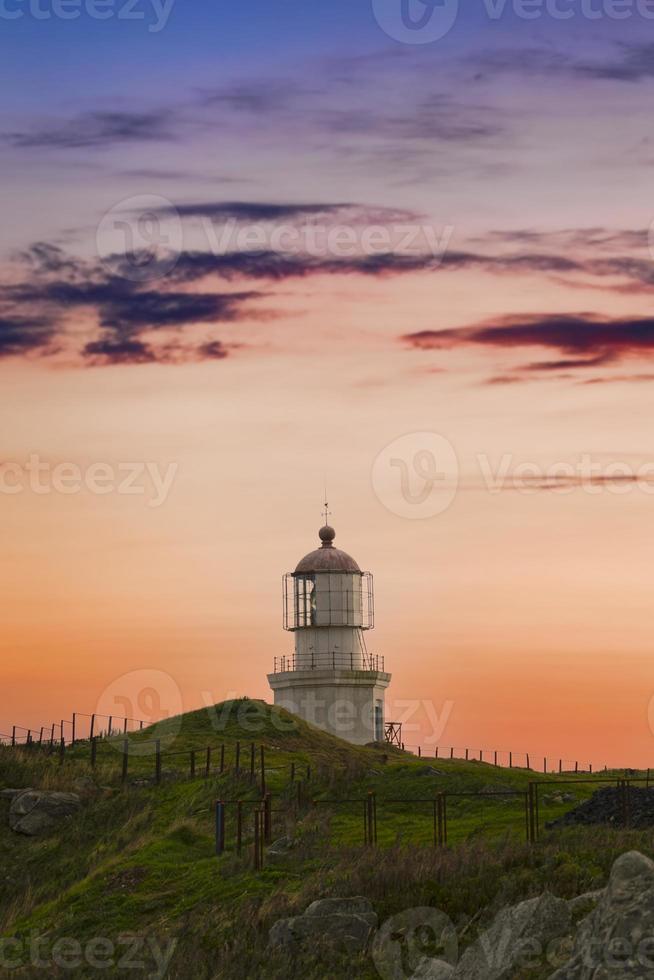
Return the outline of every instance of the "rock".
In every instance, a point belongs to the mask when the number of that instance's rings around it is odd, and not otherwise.
[[[63,820],[68,819],[78,811],[81,805],[80,797],[76,794],[63,792],[27,790],[14,797],[10,806],[9,819],[10,828],[15,831],[30,836],[36,836],[48,832]]]
[[[16,796],[24,792],[30,792],[32,788],[26,789],[16,789],[8,788],[6,789],[0,790],[0,798],[8,799],[11,800]]]
[[[425,957],[418,964],[411,976],[411,980],[453,980],[454,976],[455,967],[445,961],[431,958]]]
[[[73,782],[73,790],[80,795],[86,795],[88,796],[96,794],[99,790],[99,788],[93,779],[88,776],[80,776]]]
[[[607,824],[619,826],[624,825],[626,815],[628,815],[629,825],[636,829],[654,826],[654,789],[632,786],[628,789],[628,797],[626,801],[622,791],[617,787],[607,786],[598,790],[589,798],[559,818],[546,824],[547,828],[565,826]],[[566,793],[561,796],[564,802],[572,803],[576,801],[574,794]],[[628,805],[625,810],[625,801]]]
[[[509,980],[520,966],[531,963],[541,954],[552,941],[566,934],[570,930],[571,916],[567,902],[547,893],[539,897],[525,901],[514,907],[503,909],[496,917],[490,928],[464,952],[452,976],[453,980]]]
[[[568,901],[568,906],[570,911],[573,916],[581,912],[588,913],[593,910],[603,895],[605,890],[598,890],[587,892]]]
[[[269,946],[274,947],[283,947],[292,948],[302,945],[315,946],[316,943],[341,946],[350,954],[364,951],[378,923],[377,918],[369,901],[364,898],[336,899],[318,900],[310,905],[303,915],[281,920],[274,924],[269,933]]]
[[[283,837],[273,842],[268,848],[266,852],[268,856],[273,858],[285,855],[293,849],[295,843],[290,837]]]
[[[575,941],[572,955],[566,964],[550,976],[550,980],[622,980],[651,980],[654,974],[654,862],[639,852],[633,851],[624,854],[614,862],[607,888],[601,894],[595,909],[580,924]]]
[[[311,903],[304,913],[305,916],[321,916],[335,914],[349,914],[374,916],[376,918],[373,908],[369,900],[364,897],[355,897],[351,898],[329,898],[315,901]]]
[[[416,774],[422,776],[443,776],[447,774],[442,771],[437,769],[430,766],[423,769],[419,769]]]

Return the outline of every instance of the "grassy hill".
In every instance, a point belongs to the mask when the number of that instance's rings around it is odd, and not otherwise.
[[[467,942],[500,905],[551,890],[565,898],[603,885],[615,856],[632,846],[652,855],[649,833],[605,828],[545,832],[537,846],[525,842],[525,800],[523,795],[535,774],[522,770],[500,770],[483,763],[419,759],[387,746],[356,748],[262,702],[234,701],[185,715],[129,737],[129,779],[122,783],[122,737],[99,742],[95,768],[91,768],[89,742],[67,750],[64,760],[37,749],[0,749],[0,787],[74,790],[84,798],[81,812],[45,838],[29,838],[13,833],[7,826],[8,801],[0,801],[1,935],[20,939],[11,956],[30,960],[25,950],[31,937],[47,934],[46,950],[63,937],[84,943],[104,937],[128,954],[127,934],[144,937],[142,970],[117,966],[102,972],[114,976],[156,975],[148,942],[165,951],[171,939],[177,942],[165,976],[177,978],[377,977],[371,961],[333,955],[326,964],[320,951],[307,951],[296,961],[266,950],[268,929],[279,918],[298,913],[316,898],[362,894],[372,901],[381,921],[400,910],[434,904],[449,914]],[[260,745],[264,746],[267,790],[272,793],[273,839],[289,835],[296,845],[284,858],[266,859],[264,870],[254,872],[252,856],[253,814],[261,794]],[[541,792],[541,822],[561,814],[593,791],[581,778],[569,783],[552,774]],[[244,801],[243,853],[235,853],[235,804],[227,805],[226,854],[215,856],[214,807],[216,799]],[[448,801],[449,847],[434,847],[434,797],[441,792],[484,795],[453,797]],[[369,791],[377,793],[378,847],[363,847],[363,803]],[[161,783],[154,783],[153,737],[162,739]],[[98,969],[84,963],[73,970],[74,976],[97,976]],[[250,744],[256,745],[256,778],[250,776]],[[71,975],[71,969],[49,964],[49,975]],[[240,772],[235,772],[236,744],[240,742]],[[206,775],[206,747],[211,745],[210,774]],[[225,772],[218,772],[224,744]],[[195,753],[195,776],[191,778],[191,752]]]

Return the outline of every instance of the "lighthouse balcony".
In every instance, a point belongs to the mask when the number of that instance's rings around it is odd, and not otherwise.
[[[360,651],[356,653],[321,653],[298,656],[283,656],[274,658],[274,674],[314,670],[347,670],[371,672],[384,672],[384,657]]]

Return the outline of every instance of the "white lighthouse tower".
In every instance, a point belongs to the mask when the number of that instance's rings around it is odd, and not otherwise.
[[[356,744],[384,741],[385,736],[384,713],[384,693],[392,677],[385,672],[383,659],[367,652],[364,633],[374,627],[374,603],[372,574],[362,571],[354,559],[334,546],[335,530],[326,523],[319,531],[321,546],[304,557],[294,571],[283,577],[284,613],[284,629],[295,633],[295,654],[275,659],[274,672],[268,676],[275,703],[322,729]]]

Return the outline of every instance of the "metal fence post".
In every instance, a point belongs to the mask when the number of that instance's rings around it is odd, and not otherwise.
[[[271,794],[267,793],[264,798],[264,838],[266,843],[270,843],[272,838],[272,799]]]

